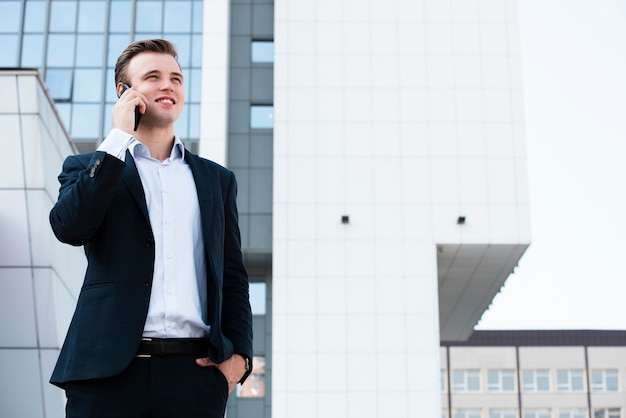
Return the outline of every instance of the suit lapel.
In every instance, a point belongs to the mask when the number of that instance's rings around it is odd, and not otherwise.
[[[147,222],[150,223],[147,205],[145,195],[141,181],[134,159],[129,151],[127,149],[125,159],[126,166],[123,179],[131,194],[135,200]]]

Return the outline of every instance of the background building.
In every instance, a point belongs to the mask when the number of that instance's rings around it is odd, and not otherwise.
[[[624,383],[626,376],[626,331],[594,331],[557,330],[553,331],[476,331],[467,342],[442,342],[441,361],[442,417],[470,418],[622,418],[626,409],[626,400]]]
[[[37,68],[41,78],[28,71],[3,71],[2,84],[10,95],[0,111],[21,143],[10,143],[21,158],[2,168],[0,293],[3,297],[0,363],[17,380],[2,378],[1,403],[11,416],[62,416],[62,393],[46,384],[79,290],[84,262],[80,250],[58,245],[51,236],[46,214],[56,197],[55,177],[66,153],[93,150],[108,129],[110,109],[116,99],[112,76],[115,58],[130,40],[159,36],[173,40],[179,48],[186,86],[187,107],[176,130],[192,150],[234,169],[239,181],[239,203],[244,253],[251,274],[255,319],[255,351],[260,369],[229,406],[229,417],[388,417],[440,416],[441,406],[439,379],[440,340],[464,341],[530,243],[516,1],[444,2],[433,0],[310,1],[146,0],[12,0],[0,2],[0,66]]]

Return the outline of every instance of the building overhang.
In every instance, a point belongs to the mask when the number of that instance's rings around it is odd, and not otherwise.
[[[474,327],[490,304],[518,263],[529,244],[437,244],[437,255],[439,300],[440,340],[445,341],[463,341],[468,339],[472,334]]]

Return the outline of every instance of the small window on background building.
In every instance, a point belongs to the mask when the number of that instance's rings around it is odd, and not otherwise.
[[[522,390],[526,392],[533,392],[550,391],[550,382],[549,371],[546,369],[541,369],[539,370],[526,370],[522,371]]]
[[[274,41],[252,41],[251,46],[251,62],[256,63],[274,63]]]
[[[273,106],[261,105],[252,105],[250,108],[250,127],[254,129],[272,129],[274,125],[274,115]]]
[[[513,370],[489,370],[487,374],[488,380],[488,390],[492,392],[507,392],[515,390],[515,375]]]
[[[454,370],[452,373],[452,390],[455,392],[476,392],[480,391],[480,374],[479,370]]]
[[[551,418],[552,414],[550,409],[526,409],[523,414],[523,418]]]
[[[261,356],[254,356],[253,361],[253,368],[252,372],[246,380],[243,385],[237,386],[237,397],[244,398],[261,398],[265,397],[266,389],[265,391],[266,364],[265,357]]]
[[[618,371],[614,369],[612,370],[593,370],[591,373],[591,381],[592,391],[597,392],[605,392],[609,391],[611,392],[618,391]]]
[[[620,408],[601,408],[599,409],[594,409],[594,413],[593,418],[621,418],[621,413]]]
[[[571,370],[557,370],[557,387],[558,391],[565,392],[578,392],[584,390],[584,375],[583,370],[579,369],[575,369]]]

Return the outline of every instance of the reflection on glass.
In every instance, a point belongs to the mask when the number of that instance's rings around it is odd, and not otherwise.
[[[237,386],[237,397],[244,398],[260,398],[264,397],[266,392],[265,388],[266,368],[266,364],[265,357],[261,356],[254,356],[253,361],[253,371],[242,385]]]
[[[273,106],[257,105],[252,105],[250,108],[250,127],[254,129],[269,129],[273,128],[274,123]]]
[[[46,73],[45,81],[51,96],[55,101],[67,101],[71,100],[72,79],[73,73],[72,69],[48,69]]]
[[[175,33],[187,33],[190,31],[191,21],[191,15],[192,5],[190,1],[168,1],[166,0],[164,6],[164,21],[163,28],[164,32]]]
[[[76,22],[77,1],[51,1],[50,22],[50,32],[72,32],[75,30]]]
[[[102,83],[102,70],[98,69],[77,69],[75,72],[75,77],[73,87],[73,96],[72,98],[74,102],[100,102]]]
[[[131,2],[127,0],[122,1],[112,1],[110,4],[110,11],[109,28],[110,32],[117,32],[126,33],[130,32],[131,26]]]
[[[138,1],[136,7],[136,16],[135,18],[136,32],[160,32],[162,25],[162,1]]]
[[[26,2],[25,9],[24,28],[24,32],[43,32],[45,27],[46,7],[45,9],[46,4],[45,1],[40,1],[30,0]]]
[[[87,2],[85,1],[80,2],[78,17],[78,32],[97,32],[99,33],[104,32],[105,19],[104,19],[106,7],[104,0],[96,0]]]
[[[274,63],[274,41],[252,41],[251,46],[251,61],[254,63]]]
[[[77,41],[76,62],[76,66],[81,67],[101,67],[103,62],[104,48],[104,36],[100,34],[96,35],[78,35]]]
[[[202,0],[197,0],[193,3],[192,26],[192,33],[201,33],[203,24],[203,8],[202,10],[203,5]]]
[[[43,34],[25,34],[22,41],[23,43],[21,51],[22,51],[21,64],[23,67],[38,68],[42,67],[43,41]]]
[[[99,136],[98,133],[100,122],[101,112],[99,104],[73,104],[72,119],[70,135],[71,135],[73,139],[95,139]]]
[[[65,34],[50,34],[48,38],[47,65],[54,67],[71,67],[74,63],[74,53],[75,35]]]
[[[0,33],[11,33],[19,31],[20,13],[20,1],[2,1],[2,9],[0,15]]]

